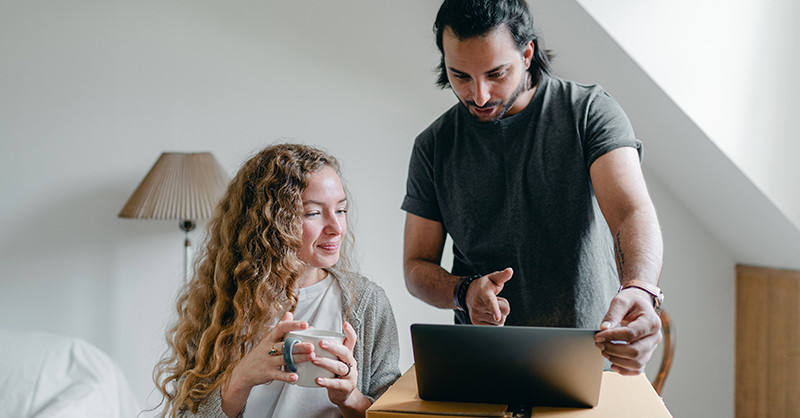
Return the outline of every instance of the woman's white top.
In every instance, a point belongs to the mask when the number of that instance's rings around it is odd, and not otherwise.
[[[302,387],[279,381],[274,381],[269,384],[256,386],[251,391],[244,414],[244,418],[291,417],[307,417],[332,418],[341,416],[339,409],[329,400],[327,389],[320,387],[312,388]],[[298,290],[298,302],[294,315],[294,320],[308,322],[313,328],[339,332],[343,332],[342,303],[342,290],[337,280],[332,275],[328,274],[323,280],[315,284]],[[318,346],[315,350],[322,350]]]

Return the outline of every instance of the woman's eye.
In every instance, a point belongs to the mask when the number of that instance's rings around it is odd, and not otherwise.
[[[310,218],[319,215],[319,212],[307,212],[309,213],[305,213],[305,217],[308,218]]]
[[[341,214],[346,214],[348,210],[346,209],[340,209],[336,211],[338,212],[336,213]]]

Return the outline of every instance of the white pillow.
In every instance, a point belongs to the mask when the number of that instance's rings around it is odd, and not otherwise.
[[[90,417],[133,418],[140,411],[127,382],[117,364],[96,347],[83,340],[40,332],[0,330],[0,418],[36,417],[40,418],[73,417],[77,418]]]

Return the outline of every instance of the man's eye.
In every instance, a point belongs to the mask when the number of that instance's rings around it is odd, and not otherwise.
[[[469,78],[469,76],[464,74],[461,74],[455,73],[453,74],[454,78],[459,79],[465,79]]]
[[[336,211],[338,212],[336,213],[341,214],[346,214],[348,210],[346,209],[340,209]]]
[[[497,72],[496,72],[489,74],[489,77],[494,78],[498,78],[500,77],[505,73],[501,71]]]

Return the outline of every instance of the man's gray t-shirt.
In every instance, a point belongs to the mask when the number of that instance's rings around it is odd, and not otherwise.
[[[519,325],[598,328],[619,285],[614,258],[611,234],[595,198],[588,169],[597,158],[614,149],[627,146],[641,150],[641,142],[635,138],[630,122],[617,102],[598,86],[588,86],[544,75],[533,98],[523,111],[495,122],[478,122],[461,103],[456,104],[417,137],[410,161],[406,195],[401,209],[418,216],[440,222],[453,240],[454,263],[451,273],[455,275],[486,274],[512,267],[515,273],[499,295],[508,299],[511,308],[506,325]],[[456,322],[470,322],[465,315],[456,311]]]

